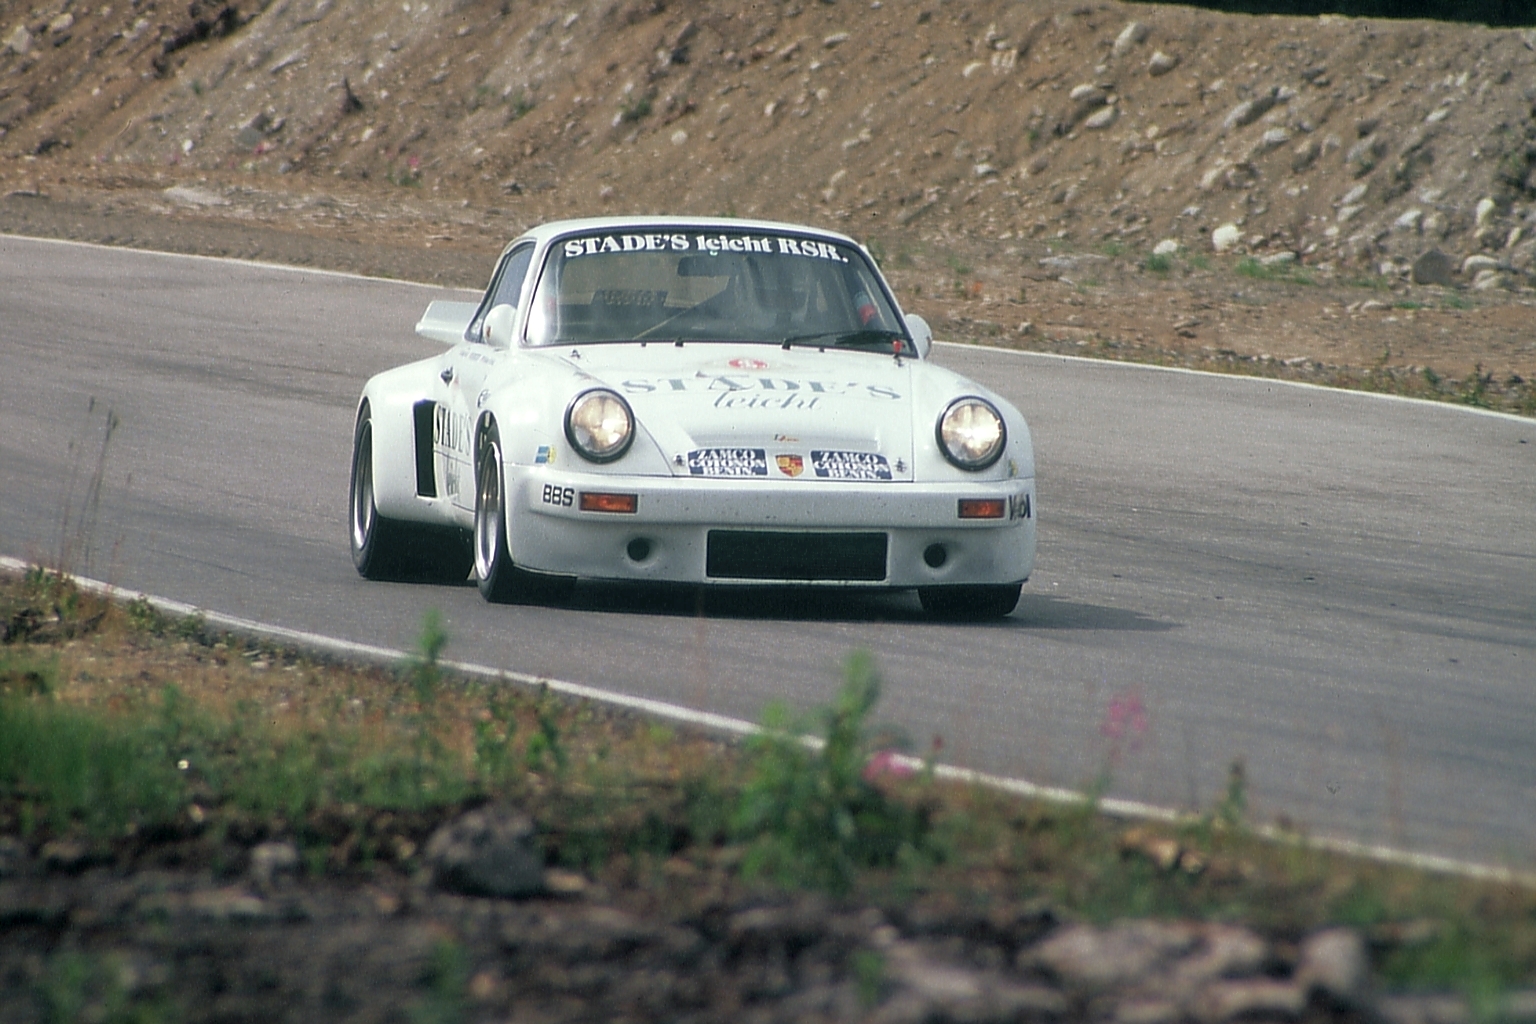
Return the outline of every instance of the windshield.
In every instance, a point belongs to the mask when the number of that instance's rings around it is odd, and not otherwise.
[[[531,345],[641,341],[736,341],[796,345],[863,347],[890,353],[896,343],[909,355],[913,346],[877,275],[857,247],[767,231],[735,233],[670,231],[641,233],[601,232],[567,238],[552,246],[530,308],[527,338]]]

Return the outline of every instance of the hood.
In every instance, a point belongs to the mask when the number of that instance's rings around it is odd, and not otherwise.
[[[623,344],[583,346],[564,356],[573,368],[601,380],[629,400],[641,429],[651,436],[668,460],[674,475],[821,480],[912,480],[912,361],[874,353],[734,344],[646,345]]]

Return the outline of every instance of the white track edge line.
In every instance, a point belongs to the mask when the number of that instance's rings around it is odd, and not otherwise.
[[[1132,370],[1151,371],[1225,380],[1280,385],[1338,395],[1360,396],[1372,399],[1411,404],[1417,406],[1504,419],[1531,425],[1534,419],[1518,414],[1449,402],[1299,381],[1237,373],[1226,373],[1191,368],[1016,349],[995,345],[935,340],[934,344],[951,348],[981,350],[1040,360],[1057,360],[1101,366],[1113,366]]]
[[[198,615],[208,623],[237,632],[283,640],[307,649],[395,664],[412,656],[407,651],[356,642],[204,609],[189,604],[73,574],[65,574],[84,590],[116,600],[144,600],[160,612],[182,616]],[[445,660],[439,664],[463,675],[537,688],[703,728],[740,736],[761,735],[762,727],[740,719],[573,682],[461,661]],[[1287,844],[1445,875],[1536,889],[1536,873],[1334,837],[1303,835],[1268,825],[1253,827],[1254,834],[1276,844]],[[975,785],[1021,797],[1059,803],[1082,804],[1091,798],[1085,793],[941,763],[933,768],[936,778]],[[1133,800],[1107,797],[1098,799],[1096,809],[1113,816],[1178,824],[1196,821],[1200,817],[1189,812]],[[0,554],[0,570],[25,572],[41,566]],[[912,771],[921,769],[924,762],[908,755],[897,755],[893,760]],[[812,736],[801,739],[814,749],[822,743]]]
[[[291,264],[278,263],[239,257],[218,256],[116,245],[70,239],[61,239],[0,232],[0,239],[13,239],[22,241],[81,247],[118,253],[130,253],[177,259],[234,264],[272,270],[332,277],[377,283],[399,285],[438,290],[481,294],[483,289],[461,287],[370,275]]]

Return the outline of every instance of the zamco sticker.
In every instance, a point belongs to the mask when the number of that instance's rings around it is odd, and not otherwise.
[[[803,457],[797,454],[778,454],[776,459],[779,470],[785,475],[791,477],[798,477],[804,472],[804,462]]]
[[[812,450],[811,455],[813,469],[818,478],[844,480],[888,481],[893,479],[890,467],[884,455],[861,452]]]
[[[713,477],[746,477],[767,475],[767,462],[765,449],[737,448],[711,448],[688,452],[687,465],[691,475]]]

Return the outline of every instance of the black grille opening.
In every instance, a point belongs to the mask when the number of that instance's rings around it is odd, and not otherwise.
[[[777,531],[745,531],[711,530],[707,539],[706,575],[712,578],[787,581],[880,581],[886,579],[887,535],[879,532],[845,533],[812,533]]]

